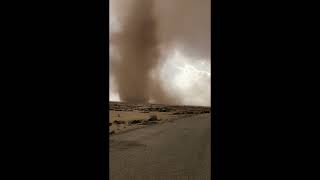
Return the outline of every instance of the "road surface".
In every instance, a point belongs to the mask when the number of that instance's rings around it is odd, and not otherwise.
[[[149,179],[198,179],[209,180],[211,172],[211,130],[210,128],[211,114],[202,114],[196,116],[177,120],[140,129],[117,135],[110,136],[109,159],[110,157],[109,168],[109,175],[111,180],[127,180],[134,179],[138,180]]]

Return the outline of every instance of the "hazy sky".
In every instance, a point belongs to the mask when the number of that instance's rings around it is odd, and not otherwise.
[[[211,71],[210,56],[203,56],[202,60],[200,56],[198,58],[194,56],[188,56],[184,53],[178,48],[172,48],[170,55],[165,59],[161,59],[162,63],[158,68],[160,73],[152,74],[154,76],[159,76],[162,81],[164,89],[169,92],[173,92],[182,99],[182,103],[186,105],[195,105],[210,106],[211,97],[211,85],[210,81],[211,77]],[[112,0],[111,0],[110,9],[110,36],[112,39],[112,32],[117,31],[121,29],[117,21],[117,13],[114,9],[112,5]],[[109,97],[111,101],[119,101],[119,95],[116,90],[115,85],[114,79],[111,73],[110,80],[110,92]],[[110,48],[110,55],[114,56],[116,55],[114,51]],[[192,3],[197,1],[202,2],[201,0],[187,0]],[[203,2],[209,2],[211,1],[203,0]],[[204,30],[210,32],[210,29]],[[206,52],[207,54],[211,54],[211,52]],[[114,61],[114,58],[111,58],[111,61]],[[110,68],[112,71],[112,67],[110,63]],[[210,49],[210,46],[205,48]],[[174,1],[180,1],[178,0],[171,0]],[[210,17],[205,17],[208,19]],[[132,0],[129,1],[133,2]]]

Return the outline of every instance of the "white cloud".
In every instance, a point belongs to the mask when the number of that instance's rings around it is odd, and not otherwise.
[[[162,80],[165,85],[167,91],[174,91],[182,100],[184,104],[193,105],[199,105],[210,106],[211,94],[211,83],[210,60],[194,60],[190,59],[175,51],[173,55],[167,59],[165,63],[161,67],[160,75]]]

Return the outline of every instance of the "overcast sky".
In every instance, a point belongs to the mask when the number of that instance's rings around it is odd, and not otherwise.
[[[156,76],[160,76],[163,81],[165,89],[168,91],[172,91],[176,94],[181,97],[184,105],[190,105],[211,106],[211,85],[210,81],[211,77],[211,66],[209,58],[207,59],[197,59],[188,57],[177,49],[172,51],[172,52],[167,59],[163,59],[160,67],[160,74],[155,74]],[[112,32],[119,30],[119,24],[117,24],[116,16],[116,12],[112,8],[112,4],[110,7],[110,35],[112,39]],[[109,97],[110,101],[120,101],[119,96],[114,87],[114,79],[110,75],[110,92]],[[110,53],[112,56],[114,52],[111,49]],[[112,69],[112,66],[109,67]]]

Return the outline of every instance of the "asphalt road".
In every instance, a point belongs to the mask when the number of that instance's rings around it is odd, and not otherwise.
[[[110,159],[109,164],[110,180],[125,180],[136,179],[136,180],[151,179],[210,179],[211,169],[211,130],[210,128],[211,114],[203,114],[197,116],[176,120],[175,121],[139,129],[110,137],[109,157]]]

